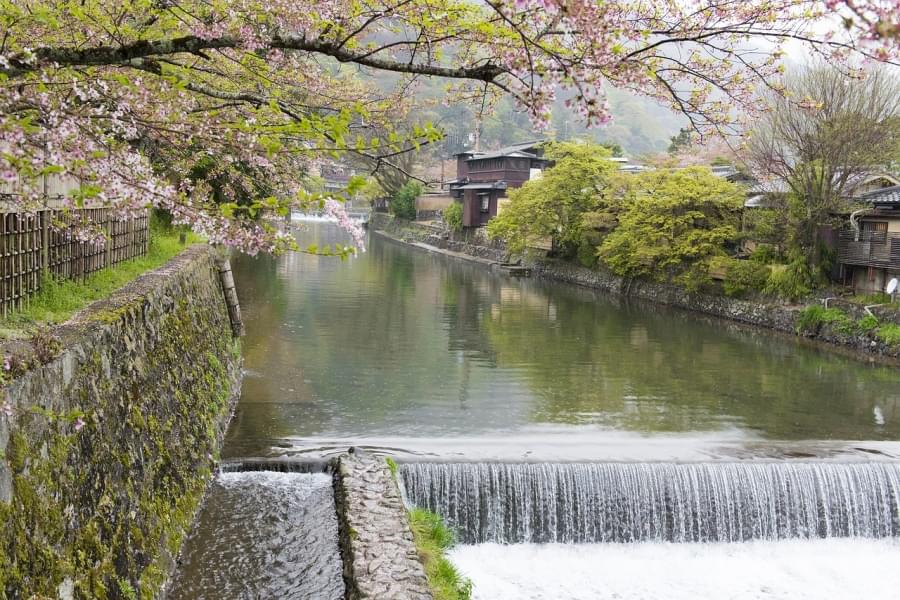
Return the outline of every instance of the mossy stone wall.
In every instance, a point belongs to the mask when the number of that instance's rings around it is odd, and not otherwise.
[[[51,350],[34,348],[42,360],[7,383],[0,394],[0,520],[0,599],[153,599],[159,595],[210,478],[240,384],[240,346],[231,333],[228,314],[210,249],[195,245],[161,268],[144,276],[50,332],[59,342]],[[7,344],[3,353],[23,352],[21,347]]]

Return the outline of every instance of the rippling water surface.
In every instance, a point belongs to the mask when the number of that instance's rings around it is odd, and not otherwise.
[[[301,474],[260,471],[221,473],[214,482],[191,538],[186,542],[179,571],[167,600],[337,600],[345,597],[338,550],[337,523],[330,476],[323,474]]]

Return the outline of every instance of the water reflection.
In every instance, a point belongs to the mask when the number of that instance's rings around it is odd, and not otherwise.
[[[234,266],[248,332],[244,345],[247,368],[257,376],[248,377],[226,450],[230,456],[266,453],[273,446],[294,444],[291,439],[421,438],[500,437],[550,425],[556,430],[627,431],[645,435],[705,433],[752,439],[900,439],[900,390],[896,371],[807,347],[794,340],[703,319],[683,312],[629,304],[590,291],[532,280],[517,280],[490,274],[484,267],[413,250],[373,236],[367,253],[345,262],[296,254],[277,259],[240,257]],[[330,224],[312,224],[300,235],[303,244],[341,241],[342,235]]]

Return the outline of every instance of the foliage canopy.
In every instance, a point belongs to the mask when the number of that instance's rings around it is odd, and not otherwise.
[[[552,237],[560,247],[571,250],[579,246],[585,227],[585,213],[600,211],[609,205],[605,196],[611,178],[615,175],[616,165],[608,160],[612,154],[608,148],[592,143],[565,142],[547,144],[544,156],[555,164],[544,172],[541,177],[526,182],[521,188],[510,190],[508,204],[499,215],[488,223],[487,232],[490,237],[504,240],[511,253],[522,253],[528,245]]]
[[[536,123],[545,123],[559,87],[588,124],[608,121],[607,87],[625,89],[659,101],[685,114],[700,132],[733,132],[740,128],[741,110],[755,110],[754,91],[777,78],[783,42],[803,39],[822,54],[890,60],[897,56],[896,14],[892,0],[838,0],[826,4],[846,18],[848,35],[817,34],[813,24],[827,12],[818,0],[750,0],[725,6],[715,0],[651,3],[632,0],[491,0],[481,3],[464,0],[273,0],[266,2],[111,0],[0,0],[0,178],[21,190],[17,208],[40,207],[44,175],[64,176],[78,183],[68,196],[72,207],[89,202],[109,205],[124,215],[152,206],[165,209],[214,243],[223,243],[249,251],[280,251],[295,246],[292,238],[251,217],[264,210],[285,214],[293,207],[330,209],[322,196],[303,194],[296,181],[320,159],[358,158],[375,171],[404,170],[397,157],[438,140],[443,133],[428,122],[417,122],[406,92],[419,76],[450,80],[449,99],[482,105],[497,95],[509,96]],[[363,81],[359,73],[396,76],[396,86],[386,91]],[[247,172],[267,183],[265,192],[243,184]],[[268,194],[247,200],[237,211],[242,191]],[[213,170],[197,164],[205,155],[216,157]],[[766,44],[747,43],[754,38],[766,39]]]
[[[713,174],[706,168],[692,167],[679,170],[659,170],[642,173],[629,179],[623,191],[622,206],[618,225],[604,240],[598,251],[602,261],[617,275],[631,277],[644,277],[666,280],[685,273],[689,268],[717,255],[723,254],[725,245],[734,241],[738,234],[739,212],[743,202],[743,192],[740,188]]]

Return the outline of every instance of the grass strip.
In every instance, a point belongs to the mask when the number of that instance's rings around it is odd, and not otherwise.
[[[45,278],[38,293],[29,299],[21,310],[9,313],[5,318],[0,319],[0,340],[26,337],[43,327],[63,322],[71,318],[75,313],[93,302],[104,298],[144,273],[160,267],[200,238],[188,233],[184,245],[179,241],[180,232],[171,228],[155,227],[151,229],[147,254],[90,274],[81,281],[65,279]]]
[[[445,524],[440,516],[430,511],[414,507],[408,514],[417,549],[424,565],[429,584],[435,600],[470,600],[472,592],[472,582],[463,576],[447,558],[445,553],[455,544],[455,535]]]

